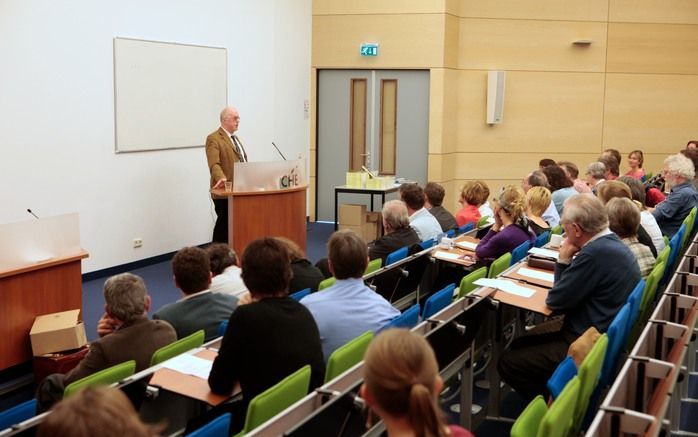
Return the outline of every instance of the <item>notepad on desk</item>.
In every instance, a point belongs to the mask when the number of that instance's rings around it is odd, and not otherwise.
[[[208,379],[213,364],[213,360],[209,360],[185,353],[166,361],[161,365],[164,367],[187,375],[191,375],[203,379]]]
[[[461,242],[457,242],[455,243],[456,247],[458,247],[466,250],[475,251],[477,246],[477,243],[465,241]]]
[[[522,286],[507,280],[483,278],[475,281],[474,284],[481,286],[494,288],[501,291],[526,298],[532,297],[535,291],[527,287]]]
[[[461,259],[461,255],[457,253],[454,253],[442,251],[436,251],[433,255],[434,257],[438,259],[449,260],[456,260]]]
[[[557,260],[559,256],[559,252],[548,249],[534,247],[530,249],[528,253],[534,255],[541,257],[555,259],[553,260]]]
[[[516,273],[523,276],[527,277],[541,280],[546,281],[552,283],[554,282],[554,274],[526,268],[522,266]]]

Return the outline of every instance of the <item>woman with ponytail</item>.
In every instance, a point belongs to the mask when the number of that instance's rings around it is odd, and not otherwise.
[[[443,383],[439,375],[436,359],[433,351],[425,339],[417,334],[404,329],[389,329],[379,334],[369,347],[364,358],[364,383],[361,389],[361,396],[372,410],[383,420],[389,437],[415,436],[420,437],[472,437],[471,433],[461,427],[446,424],[443,418],[443,414],[438,404],[438,399]]]
[[[511,251],[521,244],[527,241],[532,245],[535,241],[535,233],[530,230],[528,220],[525,215],[526,209],[526,203],[524,192],[520,187],[509,185],[502,188],[497,198],[494,199],[494,214],[495,222],[485,236],[479,242],[476,249],[476,255],[479,262],[488,265],[503,254]]]

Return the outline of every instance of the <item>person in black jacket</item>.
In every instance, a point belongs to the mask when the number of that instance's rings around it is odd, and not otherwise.
[[[419,244],[420,240],[413,228],[410,227],[408,214],[406,206],[404,202],[400,200],[390,200],[384,204],[382,211],[383,226],[385,234],[369,245],[369,259],[382,258],[384,264],[387,256],[394,251],[403,247],[408,247],[414,244]]]
[[[317,291],[319,283],[326,278],[318,267],[312,265],[310,261],[306,258],[301,248],[293,241],[285,237],[276,237],[276,239],[283,243],[287,248],[291,262],[292,276],[289,287],[289,294],[309,288],[313,292]]]

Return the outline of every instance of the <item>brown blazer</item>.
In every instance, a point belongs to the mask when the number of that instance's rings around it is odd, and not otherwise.
[[[215,185],[217,181],[224,177],[231,182],[234,180],[234,163],[241,161],[241,157],[236,153],[232,140],[222,127],[216,131],[207,136],[205,148],[210,174],[210,185],[211,189]],[[214,199],[226,197],[211,195]]]

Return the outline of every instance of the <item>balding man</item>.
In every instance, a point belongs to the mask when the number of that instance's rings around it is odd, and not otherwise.
[[[234,134],[238,129],[240,118],[238,111],[232,107],[225,107],[220,114],[220,127],[207,137],[205,149],[210,173],[210,187],[216,189],[223,188],[225,181],[233,181],[234,167],[234,162],[247,162],[247,156],[240,139]],[[217,217],[213,232],[212,242],[228,243],[228,211],[227,198],[218,196],[212,195]]]
[[[373,242],[369,247],[369,259],[382,258],[384,263],[387,256],[394,251],[403,247],[420,243],[420,239],[414,229],[410,225],[407,207],[403,201],[399,200],[390,200],[384,204],[382,211],[383,226],[385,235]]]

